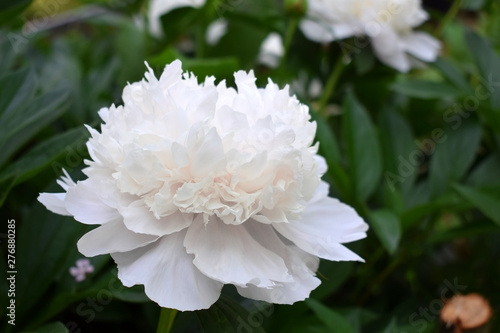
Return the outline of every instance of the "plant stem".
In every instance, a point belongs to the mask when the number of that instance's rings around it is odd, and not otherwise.
[[[324,110],[327,104],[329,99],[333,93],[336,87],[339,78],[345,66],[342,56],[339,56],[336,63],[324,88],[323,93],[320,99],[319,104],[319,109],[320,113],[324,115]]]
[[[283,72],[289,53],[291,43],[296,30],[298,25],[298,19],[293,17],[291,17],[285,35],[283,47],[284,47],[284,51],[283,55],[281,59],[279,68],[280,72]]]
[[[455,0],[450,8],[441,21],[441,22],[436,30],[435,35],[438,37],[442,35],[445,26],[456,16],[460,9],[462,4],[462,0]]]
[[[165,308],[162,307],[161,310],[157,328],[157,333],[169,333],[171,329],[177,313],[177,310],[173,309]]]

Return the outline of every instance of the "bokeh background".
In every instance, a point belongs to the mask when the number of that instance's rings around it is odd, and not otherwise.
[[[310,300],[289,306],[268,304],[239,298],[232,287],[225,287],[220,301],[209,310],[179,313],[172,332],[340,332],[411,333],[440,331],[439,314],[445,301],[455,294],[481,293],[494,309],[489,332],[499,330],[500,286],[500,4],[497,0],[423,1],[431,18],[419,28],[443,42],[439,60],[402,74],[378,62],[366,38],[354,38],[322,45],[308,40],[296,26],[304,14],[302,1],[238,0],[208,0],[201,8],[181,7],[161,16],[161,37],[149,31],[148,0],[3,0],[0,4],[0,236],[2,256],[0,263],[0,332],[155,332],[160,308],[144,295],[142,286],[124,288],[116,276],[116,268],[109,255],[89,259],[96,270],[82,282],[76,282],[68,271],[82,255],[77,252],[76,242],[89,228],[69,218],[51,214],[36,199],[39,192],[58,192],[56,180],[65,168],[75,179],[82,179],[83,160],[89,157],[85,145],[89,135],[83,124],[99,128],[97,112],[101,107],[121,104],[121,92],[126,83],[142,80],[146,60],[158,75],[174,59],[182,59],[184,69],[194,72],[202,81],[207,74],[232,84],[235,70],[254,70],[260,87],[270,78],[281,86],[288,84],[302,102],[309,105],[313,119],[317,122],[320,153],[327,159],[329,170],[325,178],[331,185],[331,195],[354,207],[371,224],[367,239],[348,245],[365,259],[366,263],[322,262],[317,274],[324,283],[312,293]],[[16,326],[8,325],[7,240],[8,221],[14,219],[16,228]],[[260,56],[262,42],[273,32],[282,37],[285,51],[274,64],[265,63]],[[207,27],[219,18],[227,21],[227,32],[215,43],[206,42]],[[340,61],[344,62],[332,95],[323,104],[319,102],[330,74]]]

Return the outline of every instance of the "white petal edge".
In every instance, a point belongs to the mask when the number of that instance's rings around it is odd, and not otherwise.
[[[141,199],[133,202],[129,205],[124,207],[120,207],[120,213],[123,217],[123,221],[126,227],[133,232],[159,236],[162,236],[170,234],[183,230],[191,224],[192,219],[192,215],[179,212],[157,219],[154,215],[144,203]]]
[[[410,63],[408,57],[405,52],[403,43],[398,35],[391,29],[382,27],[380,31],[372,36],[371,37],[371,43],[375,54],[380,61],[385,64],[401,72],[407,72],[410,68]]]
[[[350,261],[352,260],[364,262],[362,258],[341,244],[343,243],[361,239],[365,237],[368,226],[351,207],[340,202],[336,199],[328,197],[309,205],[305,209],[300,220],[293,220],[288,223],[273,224],[273,227],[282,235],[291,241],[304,251],[322,258],[335,261]]]
[[[225,224],[217,218],[213,216],[205,226],[201,219],[196,219],[189,228],[184,242],[187,252],[195,255],[194,263],[199,270],[206,275],[218,281],[229,284],[244,286],[248,284],[252,284],[262,287],[270,287],[275,285],[275,281],[288,282],[293,281],[282,258],[260,245],[248,232],[245,227]]]
[[[101,186],[95,186],[97,182],[90,179],[78,182],[75,186],[68,188],[68,189],[65,199],[65,205],[68,212],[78,221],[82,223],[91,225],[98,224],[103,224],[113,220],[120,216],[117,210],[104,203],[99,197],[99,194]]]
[[[118,266],[118,276],[124,285],[129,287],[138,284],[144,284],[146,295],[161,306],[167,308],[173,308],[182,311],[191,311],[209,308],[219,297],[223,284],[206,277],[193,264],[193,255],[187,254],[182,244],[186,231],[180,232],[161,237],[158,241],[137,249],[123,253],[112,253],[111,255]]]
[[[84,255],[88,257],[116,252],[125,252],[130,251],[156,241],[160,237],[156,236],[134,233],[126,228],[122,221],[116,220],[105,224],[87,233],[80,238],[77,244],[78,250]]]
[[[430,62],[435,61],[438,55],[441,48],[441,45],[439,41],[431,36],[425,33],[420,32],[416,32],[407,35],[402,38],[403,45],[406,51],[415,57],[423,61]]]
[[[49,210],[54,213],[62,215],[71,216],[72,214],[67,211],[64,201],[66,193],[40,193],[37,199],[42,204]]]
[[[292,244],[286,246],[270,225],[265,225],[251,221],[247,221],[245,226],[255,239],[265,247],[281,256],[284,260],[293,278],[293,282],[283,283],[278,283],[274,286],[270,288],[259,288],[253,285],[249,285],[246,287],[237,287],[238,292],[243,296],[248,298],[265,301],[278,304],[291,304],[308,298],[312,290],[319,286],[321,282],[315,275],[319,262],[319,258],[301,250]]]

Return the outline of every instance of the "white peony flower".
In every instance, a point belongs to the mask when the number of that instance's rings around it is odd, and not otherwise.
[[[99,226],[82,237],[77,244],[80,252],[88,257],[109,253],[118,265],[119,277],[125,286],[144,284],[146,295],[163,307],[187,310],[207,308],[217,300],[224,284],[234,284],[242,296],[268,302],[289,304],[306,298],[321,282],[315,276],[320,257],[336,261],[363,260],[342,244],[366,237],[367,226],[352,208],[328,196],[328,185],[319,178],[327,171],[324,159],[317,155],[318,145],[312,145],[317,124],[310,122],[308,108],[289,95],[288,87],[281,90],[271,80],[263,90],[256,87],[254,74],[240,71],[235,74],[237,89],[227,88],[224,81],[216,85],[212,76],[199,85],[195,76],[182,73],[180,60],[167,66],[158,81],[151,69],[145,74],[146,80],[127,85],[123,93],[124,105],[100,109],[99,114],[105,123],[101,125],[101,133],[89,127],[92,136],[87,143],[91,159],[83,171],[88,178],[75,184],[67,174],[59,183],[66,193],[41,193],[38,200],[53,212],[72,216],[81,223]]]
[[[149,6],[148,10],[149,26],[150,31],[154,36],[161,37],[163,33],[162,31],[161,22],[160,18],[165,14],[177,8],[186,7],[191,7],[200,8],[205,4],[206,0],[151,0]]]
[[[430,62],[436,60],[440,47],[440,42],[429,35],[421,32],[413,32],[413,28],[419,25],[428,18],[428,14],[422,9],[420,0],[309,0],[307,16],[301,23],[301,29],[308,39],[319,42],[328,42],[354,36],[365,36],[369,37],[375,53],[382,62],[402,72],[408,71],[415,60],[408,57],[407,53],[423,61]],[[354,44],[353,49],[360,47]]]
[[[258,62],[267,66],[271,68],[275,68],[279,66],[281,59],[284,54],[284,47],[282,38],[280,34],[273,32],[268,35],[264,40],[261,45],[258,57]]]
[[[221,18],[212,22],[207,28],[205,39],[208,45],[216,45],[220,40],[227,32],[228,27],[228,23],[226,19]]]

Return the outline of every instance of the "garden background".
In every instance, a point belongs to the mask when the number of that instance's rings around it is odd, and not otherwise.
[[[177,8],[161,16],[160,33],[151,31],[146,1],[136,0],[17,0],[5,0],[0,3],[0,199],[1,208],[0,313],[1,332],[155,332],[160,308],[145,296],[142,285],[125,289],[117,278],[116,266],[108,255],[89,259],[96,270],[80,283],[68,271],[80,257],[75,243],[90,227],[52,213],[36,200],[39,192],[57,192],[56,181],[65,169],[76,179],[82,179],[83,160],[89,157],[85,144],[89,135],[83,124],[99,128],[98,109],[121,103],[121,92],[126,83],[142,80],[146,60],[158,75],[168,63],[181,58],[184,70],[192,71],[201,80],[209,74],[232,85],[235,70],[254,70],[259,87],[263,87],[269,77],[282,87],[288,83],[301,102],[307,104],[318,126],[317,137],[329,167],[325,180],[331,184],[330,194],[355,208],[370,226],[367,238],[349,245],[366,263],[322,261],[318,273],[322,281],[309,300],[291,305],[274,305],[240,298],[232,287],[225,287],[221,299],[208,310],[179,313],[171,332],[437,332],[442,304],[454,294],[481,293],[493,307],[491,333],[499,327],[498,311],[500,307],[500,45],[500,2],[493,0],[423,2],[431,18],[417,29],[428,32],[443,43],[438,60],[402,73],[381,63],[374,55],[367,37],[354,37],[326,44],[309,41],[298,27],[305,12],[303,1],[235,0],[207,0],[203,6]],[[8,242],[8,228],[15,220],[15,327],[8,324]],[[283,53],[270,51],[271,62],[263,60],[262,43],[270,33],[277,33],[283,41]],[[207,28],[218,19],[225,19],[228,29],[216,42],[207,37]]]

